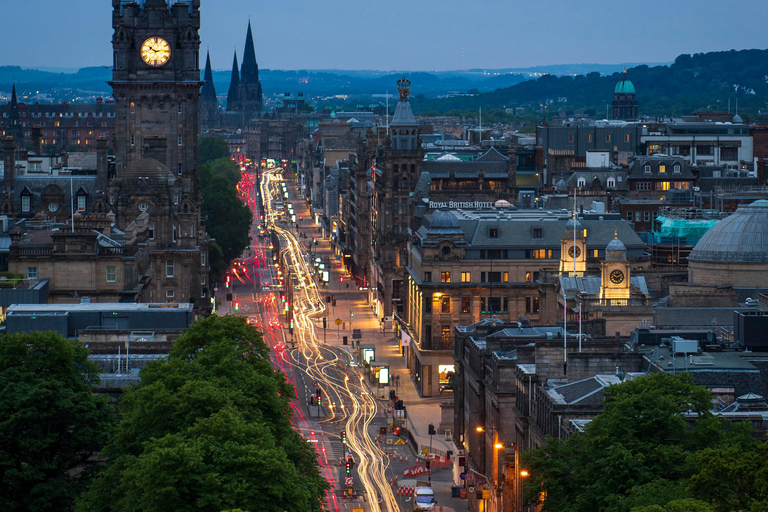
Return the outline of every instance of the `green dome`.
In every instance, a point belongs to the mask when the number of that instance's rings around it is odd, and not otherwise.
[[[635,90],[634,86],[631,81],[627,80],[627,74],[626,69],[623,72],[623,79],[617,83],[614,90],[615,94],[635,94]]]

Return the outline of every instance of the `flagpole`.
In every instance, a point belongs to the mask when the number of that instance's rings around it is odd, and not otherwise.
[[[564,318],[563,322],[564,334],[564,365],[567,365],[567,297],[565,287],[563,287],[564,311]]]
[[[579,303],[578,308],[579,333],[579,351],[581,354],[582,348],[582,303]]]
[[[576,277],[576,256],[577,258],[576,251],[576,190],[574,187],[573,215],[574,226],[573,233],[573,276]]]

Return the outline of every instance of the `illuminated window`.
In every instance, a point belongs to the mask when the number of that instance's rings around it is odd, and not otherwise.
[[[130,112],[131,114],[135,114],[135,104],[132,100],[130,103]]]
[[[461,275],[461,281],[462,283],[466,283],[471,282],[471,273],[469,272],[462,272]]]
[[[660,164],[659,167],[659,173],[666,173],[666,165],[664,164]]]
[[[527,271],[525,274],[525,282],[532,282],[532,275],[530,271]]]
[[[605,136],[606,142],[611,142],[611,134],[606,134],[606,138]]]
[[[625,134],[624,137],[624,142],[627,143],[630,141],[630,136],[629,134]]]
[[[509,281],[509,276],[508,272],[503,272],[502,281],[506,283],[507,282]]]
[[[461,302],[461,313],[470,313],[470,308],[471,298],[469,297],[462,297]]]
[[[593,249],[593,258],[598,258],[599,256],[599,250],[597,249]]]
[[[443,327],[441,331],[441,337],[442,347],[446,347],[450,345],[450,327]]]
[[[589,134],[587,136],[587,142],[592,142],[592,136],[593,135]]]
[[[531,258],[534,259],[545,259],[552,258],[552,250],[542,249],[533,249],[535,250],[531,250]]]
[[[573,134],[569,134],[568,138],[569,142],[573,142],[574,140],[574,136]]]
[[[441,272],[441,282],[446,283],[450,283],[451,281],[451,273],[449,272]]]
[[[657,190],[662,191],[668,191],[670,188],[670,182],[666,181],[664,182],[657,182]]]
[[[451,301],[449,296],[442,296],[441,299],[441,313],[450,313],[450,303]]]
[[[583,231],[583,238],[585,238],[586,239],[588,235],[588,231],[587,228],[584,228]]]

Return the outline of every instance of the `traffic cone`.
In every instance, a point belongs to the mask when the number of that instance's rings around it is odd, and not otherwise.
[[[398,481],[398,477],[396,474],[394,480],[396,482]]]
[[[400,462],[404,461],[403,460],[403,456],[401,453],[400,458]]]
[[[392,480],[391,479],[389,483],[391,488],[395,487],[394,486],[394,481]]]
[[[406,454],[405,460],[406,464],[408,461],[408,457]]]

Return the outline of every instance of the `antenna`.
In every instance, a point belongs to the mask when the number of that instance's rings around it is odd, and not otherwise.
[[[482,108],[480,105],[479,110],[479,119],[480,141],[480,145],[482,145]]]

